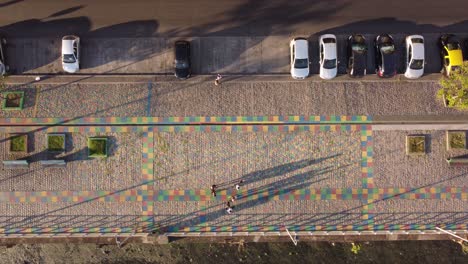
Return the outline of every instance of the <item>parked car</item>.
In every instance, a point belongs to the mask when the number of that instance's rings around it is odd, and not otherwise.
[[[348,39],[347,52],[348,63],[347,68],[347,73],[352,77],[362,77],[366,75],[367,61],[367,47],[365,37],[359,34],[350,36]]]
[[[377,36],[375,41],[376,57],[376,72],[379,77],[387,78],[392,77],[396,75],[396,51],[393,39],[391,35],[387,34],[384,34]]]
[[[308,43],[307,39],[303,38],[295,38],[290,41],[290,50],[291,70],[291,74],[292,78],[297,79],[304,79],[308,76],[310,71],[309,66],[310,62],[309,61],[309,50]]]
[[[4,48],[6,43],[6,39],[4,38],[0,38],[0,76],[2,76],[6,74],[8,72],[9,68],[6,64],[5,57]]]
[[[441,52],[443,67],[442,71],[444,75],[448,76],[454,71],[459,70],[463,63],[463,55],[461,47],[460,42],[453,34],[447,34],[440,37]]]
[[[411,79],[415,79],[420,77],[424,74],[425,54],[424,44],[424,40],[423,36],[417,35],[411,35],[406,37],[406,66],[405,77]]]
[[[74,73],[80,70],[80,38],[76,36],[72,35],[62,37],[62,66],[64,71],[70,73]]]
[[[326,34],[319,37],[319,59],[320,67],[319,76],[323,79],[333,79],[337,74],[337,45],[336,36],[331,34]]]
[[[180,40],[175,42],[174,53],[175,51],[175,77],[179,78],[180,79],[186,79],[190,77],[191,75],[191,65],[190,46],[190,42],[182,40]]]

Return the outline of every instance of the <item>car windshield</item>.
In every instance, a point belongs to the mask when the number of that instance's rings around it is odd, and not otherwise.
[[[336,68],[336,59],[332,59],[332,60],[325,59],[324,61],[323,68],[328,69],[332,69]]]
[[[366,46],[361,44],[354,44],[352,45],[352,49],[354,52],[363,53],[364,53],[365,49],[366,51]]]
[[[75,63],[76,61],[76,60],[73,54],[64,54],[63,57],[63,62],[66,63]]]
[[[302,69],[303,68],[307,68],[308,66],[308,60],[306,59],[296,59],[294,64],[294,68]]]
[[[460,47],[459,43],[448,43],[447,45],[447,49],[450,50],[455,50],[460,49]]]
[[[393,52],[394,52],[395,48],[394,50],[394,45],[392,44],[387,44],[381,47],[381,51],[385,54],[389,54]]]
[[[423,67],[424,61],[419,59],[420,60],[416,59],[414,61],[413,59],[410,65],[410,69],[418,70],[423,69]]]
[[[178,69],[183,69],[188,68],[188,63],[186,61],[176,60],[175,63],[175,67]]]
[[[325,43],[335,43],[336,42],[334,38],[324,38],[323,41]]]

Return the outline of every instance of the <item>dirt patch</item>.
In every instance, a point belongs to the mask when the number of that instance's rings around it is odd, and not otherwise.
[[[121,248],[109,245],[99,246],[92,244],[50,244],[20,245],[8,248],[0,246],[0,263],[108,263],[112,264],[121,263],[201,263],[205,264],[252,263],[379,263],[467,263],[468,255],[463,253],[460,245],[451,241],[403,241],[401,242],[369,242],[355,243],[355,247],[350,243],[330,243],[326,242],[306,243],[299,243],[297,247],[290,243],[243,243],[221,244],[197,243],[174,243],[166,245],[136,244],[128,244]],[[360,246],[356,251],[356,244]]]

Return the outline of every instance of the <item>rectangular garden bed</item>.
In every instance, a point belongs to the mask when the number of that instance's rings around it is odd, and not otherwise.
[[[61,152],[65,151],[65,134],[47,134],[47,150],[51,152]]]
[[[104,137],[91,137],[89,138],[88,139],[88,156],[91,157],[107,157],[108,153],[108,148],[107,143],[108,145],[108,139]]]
[[[424,155],[426,152],[426,137],[423,135],[407,135],[406,138],[406,154],[409,155]]]
[[[458,149],[466,149],[466,132],[464,131],[447,131],[447,150]]]
[[[2,95],[3,98],[2,107],[3,110],[21,110],[23,109],[24,97],[24,91],[17,91],[13,92],[3,92]]]
[[[28,141],[28,137],[27,134],[10,134],[10,152],[27,152]]]

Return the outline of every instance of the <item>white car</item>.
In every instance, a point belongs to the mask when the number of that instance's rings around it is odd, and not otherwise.
[[[424,40],[423,36],[417,35],[411,35],[406,37],[406,66],[405,77],[411,79],[415,79],[421,77],[424,73],[425,56],[424,45]]]
[[[70,35],[69,35],[62,38],[62,66],[64,71],[70,73],[74,73],[78,71],[80,66],[79,67],[80,61],[80,38],[76,36]]]
[[[323,79],[333,79],[337,74],[337,45],[336,36],[331,34],[326,34],[321,36],[320,36],[319,40],[320,68],[319,76]]]
[[[295,38],[290,41],[290,48],[291,70],[291,76],[295,79],[304,79],[308,76],[310,71],[309,66],[309,52],[308,43],[307,39],[303,38]]]
[[[8,72],[9,68],[6,64],[5,66],[5,56],[3,48],[4,48],[4,45],[6,45],[6,39],[2,38],[0,38],[0,76],[2,76],[6,74]]]

